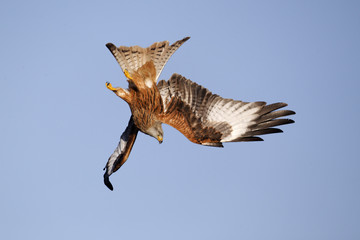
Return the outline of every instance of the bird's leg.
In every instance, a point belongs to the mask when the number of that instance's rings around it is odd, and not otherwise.
[[[131,96],[128,90],[124,89],[120,87],[115,88],[110,84],[112,83],[106,82],[106,86],[109,90],[113,91],[116,95],[123,99],[127,102],[129,103],[131,100]]]

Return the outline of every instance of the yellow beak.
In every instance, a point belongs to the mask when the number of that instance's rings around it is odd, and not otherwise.
[[[163,142],[163,137],[162,136],[158,136],[157,138],[160,144]]]

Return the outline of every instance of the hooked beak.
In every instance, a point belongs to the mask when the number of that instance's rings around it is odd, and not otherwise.
[[[163,141],[163,137],[162,136],[158,136],[157,138],[159,142],[160,145]]]

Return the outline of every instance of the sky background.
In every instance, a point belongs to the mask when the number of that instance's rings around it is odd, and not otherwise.
[[[360,94],[360,1],[354,1],[75,1],[15,1],[0,2],[0,106],[1,110],[0,127],[0,239],[194,239],[308,239],[360,239],[360,173],[359,142]],[[192,37],[172,56],[159,79],[169,79],[173,72],[177,72],[224,97],[247,101],[285,102],[297,113],[293,118],[297,123],[281,127],[285,133],[264,136],[265,142],[225,144],[225,148],[212,148],[193,144],[172,127],[164,126],[164,142],[160,146],[155,139],[140,133],[129,159],[121,169],[110,177],[115,191],[109,191],[103,183],[103,167],[116,146],[130,116],[128,105],[104,87],[107,80],[115,86],[127,87],[124,74],[104,44],[148,46],[157,41],[168,40],[172,43],[187,36]]]

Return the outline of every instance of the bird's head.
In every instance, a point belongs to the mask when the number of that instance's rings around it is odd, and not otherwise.
[[[163,131],[162,127],[161,122],[157,122],[144,132],[147,134],[155,138],[160,142],[158,143],[162,143],[163,141]]]

